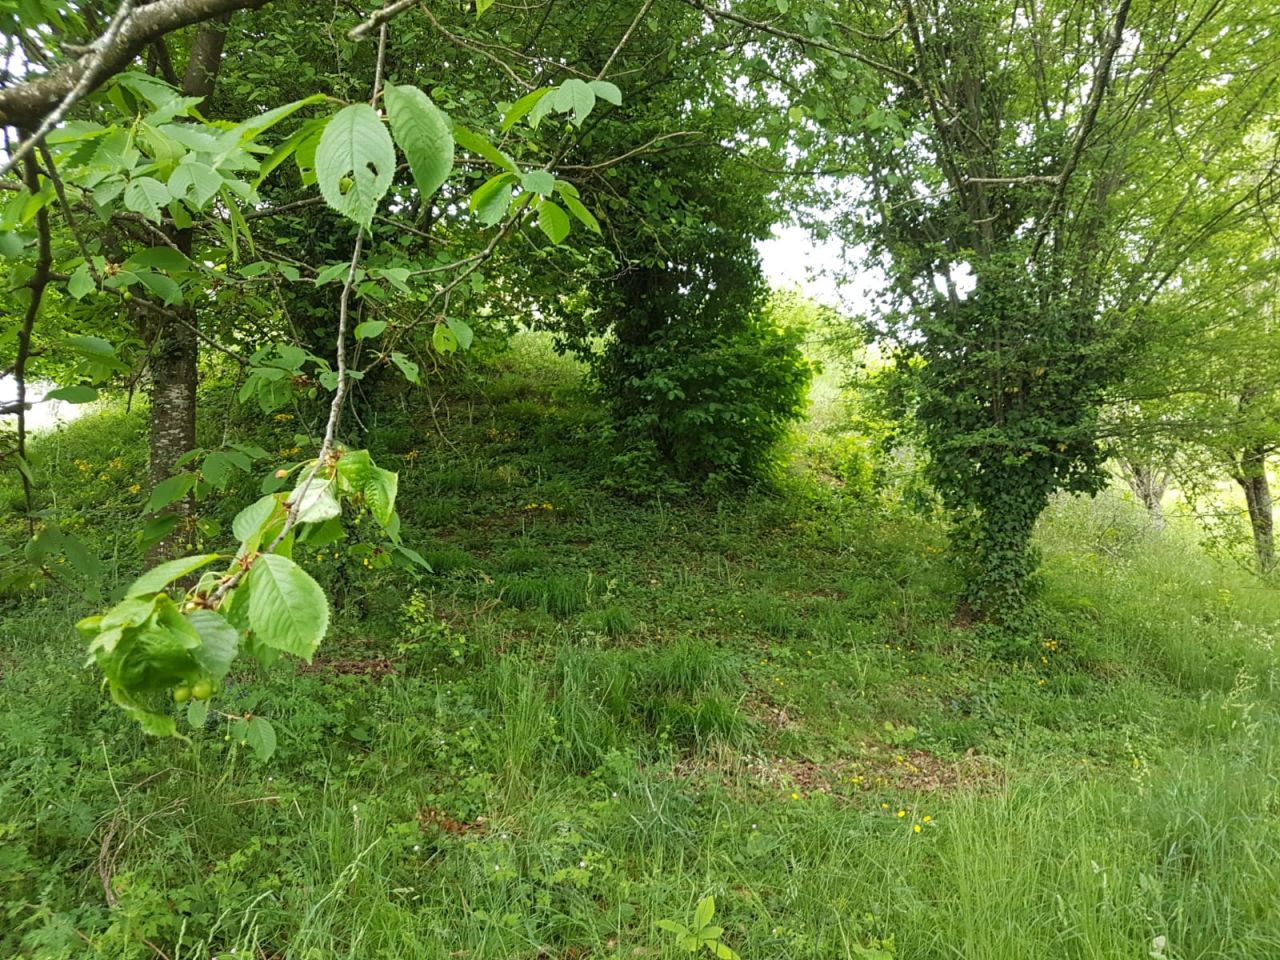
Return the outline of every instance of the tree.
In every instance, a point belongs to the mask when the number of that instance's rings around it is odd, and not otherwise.
[[[1036,520],[1055,491],[1094,492],[1105,482],[1101,410],[1135,356],[1133,318],[1176,276],[1180,266],[1207,237],[1236,223],[1258,196],[1274,192],[1278,170],[1273,156],[1244,176],[1235,166],[1245,131],[1275,103],[1279,37],[1256,26],[1267,16],[1263,5],[1202,2],[1172,7],[1038,2],[1030,5],[976,0],[945,4],[904,0],[887,6],[791,4],[785,16],[766,21],[703,5],[713,18],[792,38],[811,53],[813,87],[821,86],[831,140],[815,156],[848,160],[855,146],[861,153],[863,187],[846,198],[842,229],[852,242],[864,242],[891,282],[878,314],[878,334],[892,341],[917,380],[916,422],[932,482],[952,511],[971,567],[963,603],[992,621],[1015,621],[1025,605],[1036,561],[1030,542]],[[892,112],[889,123],[865,118],[874,103]],[[847,121],[854,110],[865,119],[855,127]]]
[[[1165,474],[1176,473],[1181,489],[1203,512],[1219,512],[1217,482],[1224,476],[1236,484],[1244,498],[1252,542],[1252,562],[1259,573],[1269,573],[1276,564],[1272,499],[1267,461],[1280,447],[1280,330],[1275,313],[1277,268],[1274,245],[1264,228],[1262,209],[1255,218],[1206,242],[1179,272],[1178,283],[1154,301],[1145,316],[1149,330],[1140,360],[1128,373],[1109,428],[1126,463],[1162,467]]]

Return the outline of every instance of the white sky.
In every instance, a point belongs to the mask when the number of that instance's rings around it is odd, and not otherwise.
[[[26,425],[29,432],[47,428],[57,423],[72,420],[85,411],[85,405],[75,405],[58,400],[40,402],[45,392],[54,388],[55,384],[49,383],[28,383],[26,399],[32,405],[26,414]],[[15,401],[17,397],[17,384],[10,377],[0,379],[0,405]],[[16,425],[16,415],[3,418],[8,425]]]
[[[804,229],[793,226],[775,228],[773,237],[758,244],[766,277],[773,286],[782,288],[797,287],[814,300],[838,309],[846,315],[861,315],[870,309],[874,292],[880,289],[884,279],[878,270],[866,270],[857,265],[853,256],[846,257],[846,247],[837,240],[816,241]]]

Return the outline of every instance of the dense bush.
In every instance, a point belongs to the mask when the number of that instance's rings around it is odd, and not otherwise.
[[[633,458],[648,447],[658,453],[680,478],[718,486],[766,476],[774,462],[770,454],[790,423],[801,415],[812,370],[802,353],[800,333],[779,328],[756,316],[732,331],[719,333],[699,343],[696,331],[671,329],[613,359],[615,367],[628,372],[614,382],[610,397],[619,433]]]

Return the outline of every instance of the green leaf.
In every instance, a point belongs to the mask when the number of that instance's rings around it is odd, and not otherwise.
[[[153,178],[144,176],[131,179],[124,188],[123,203],[128,210],[139,213],[149,220],[159,223],[161,219],[160,210],[171,198],[171,194],[164,184]]]
[[[537,193],[544,197],[549,197],[553,195],[556,182],[555,178],[551,173],[541,170],[530,170],[520,175],[520,181],[522,188],[528,191]]]
[[[147,270],[138,270],[136,275],[143,285],[150,291],[160,298],[163,304],[170,305],[181,303],[183,297],[180,285],[170,277]]]
[[[209,705],[208,701],[193,700],[188,701],[187,708],[187,722],[194,729],[203,729],[207,721],[209,710]]]
[[[384,98],[389,122],[396,141],[404,152],[420,196],[424,201],[433,196],[452,170],[454,161],[454,140],[445,116],[423,91],[412,85],[386,86]]]
[[[338,518],[334,518],[321,523],[305,527],[299,535],[299,542],[303,542],[314,548],[322,547],[339,541],[345,538],[346,533],[342,524]]]
[[[338,517],[341,511],[340,506],[333,492],[331,482],[318,476],[313,476],[305,491],[297,488],[290,494],[287,503],[296,504],[296,517],[298,523],[317,523]]]
[[[700,929],[706,927],[710,922],[714,915],[715,909],[714,897],[706,897],[699,901],[695,909],[694,918],[694,929]]]
[[[552,87],[541,87],[526,94],[517,100],[504,114],[500,130],[505,133],[529,113],[541,99],[552,92]]]
[[[346,453],[338,460],[336,478],[339,488],[346,492],[360,496],[379,524],[385,528],[392,522],[398,479],[394,472],[377,467],[366,450],[353,450]]]
[[[597,234],[601,234],[601,228],[597,219],[583,203],[576,197],[566,192],[561,192],[561,200],[572,214],[589,229]]]
[[[491,226],[499,222],[505,215],[509,206],[512,194],[512,186],[516,178],[513,174],[504,172],[491,178],[473,192],[469,201],[471,209],[485,225]]]
[[[224,489],[235,471],[248,472],[251,468],[251,462],[247,456],[242,453],[224,450],[210,453],[203,461],[200,468],[200,473],[204,479],[218,489]]]
[[[349,262],[337,262],[329,265],[318,272],[313,283],[317,286],[323,285],[332,282],[348,273],[350,268]]]
[[[512,159],[494,146],[482,135],[456,123],[453,128],[453,136],[457,145],[475,153],[488,161],[513,173],[517,171],[516,165]]]
[[[377,337],[385,330],[388,325],[386,321],[374,320],[363,322],[357,325],[354,332],[356,339],[365,339]]]
[[[311,161],[314,161],[314,153],[325,122],[325,118],[313,118],[303,123],[284,141],[277,146],[266,160],[262,161],[258,174],[252,185],[256,188],[282,163],[291,156],[300,151],[304,144],[309,144]]]
[[[216,681],[225,677],[238,652],[239,632],[222,616],[213,610],[198,609],[186,614],[187,620],[201,638],[202,646],[195,651],[195,657],[202,668]]]
[[[184,201],[197,211],[203,209],[217,194],[224,182],[223,176],[205,163],[189,160],[178,165],[170,175],[167,186],[169,192],[173,197]]]
[[[656,922],[656,926],[660,929],[684,937],[689,935],[688,929],[683,925],[674,920],[666,919],[661,919]]]
[[[591,80],[588,85],[597,97],[606,101],[616,106],[620,106],[622,102],[622,95],[620,89],[614,84],[610,82],[602,80]]]
[[[402,352],[392,352],[391,359],[408,381],[415,384],[420,384],[420,377],[419,366]]]
[[[196,475],[189,473],[180,473],[159,482],[153,489],[143,513],[153,513],[185,497],[193,488],[197,481]]]
[[[393,548],[398,554],[413,564],[424,569],[428,572],[433,572],[433,569],[428,561],[419,553],[415,550],[397,543]]]
[[[115,348],[110,342],[99,337],[88,335],[68,337],[65,343],[69,348],[85,356],[105,359],[115,357]]]
[[[146,572],[136,579],[125,594],[125,598],[134,598],[160,592],[169,584],[203,567],[218,558],[219,554],[203,554],[174,559],[161,564]]]
[[[221,160],[230,155],[234,150],[247,144],[260,134],[305,106],[325,102],[326,96],[320,93],[274,108],[235,126],[219,137],[218,141],[222,151]]]
[[[327,124],[320,139],[316,155],[317,180],[323,197],[331,208],[367,229],[379,202],[391,186],[395,165],[395,149],[391,138],[376,111],[367,104],[353,104],[338,112]]]
[[[277,496],[273,494],[267,494],[239,512],[232,522],[233,534],[241,543],[245,543],[256,537],[260,537],[269,524],[283,518],[283,509]]]
[[[79,404],[91,402],[97,400],[99,395],[97,389],[83,385],[70,385],[53,389],[45,394],[44,400],[59,400],[74,404]]]
[[[579,128],[593,110],[596,100],[596,93],[586,82],[578,78],[571,78],[560,85],[554,95],[553,107],[559,112],[572,114],[572,122]]]
[[[139,703],[122,687],[113,681],[109,683],[109,690],[113,701],[139,724],[143,731],[149,735],[165,737],[177,735],[176,723],[172,716],[148,710]]]
[[[101,564],[97,556],[93,555],[79,538],[68,534],[64,531],[62,535],[62,551],[68,562],[80,575],[91,579],[97,577],[101,571]]]
[[[25,240],[22,235],[14,232],[0,233],[0,257],[11,259],[19,257],[23,254],[25,247]]]
[[[445,322],[456,338],[460,349],[465,350],[470,349],[474,339],[474,334],[471,327],[463,320],[456,318],[447,318]]]
[[[96,285],[89,271],[87,264],[81,264],[71,275],[68,282],[68,291],[74,299],[79,300],[96,289]]]
[[[457,351],[459,344],[458,338],[446,324],[438,324],[433,328],[432,339],[432,344],[437,351],[443,355],[448,355]]]
[[[180,518],[175,514],[167,514],[167,515],[151,518],[144,523],[142,530],[136,535],[139,548],[145,551],[169,535],[177,525]]]
[[[244,738],[259,760],[263,762],[268,761],[275,751],[277,744],[277,738],[273,726],[264,718],[256,716],[248,721]]]
[[[476,0],[476,8],[477,18],[484,14],[493,4],[496,0]]]
[[[324,592],[315,581],[292,560],[276,554],[262,554],[254,562],[247,579],[249,590],[249,622],[258,642],[267,646],[305,659],[309,662],[328,628],[329,608]]]
[[[170,271],[185,271],[191,268],[191,261],[179,251],[167,246],[154,246],[134,253],[122,264],[123,268],[133,270],[140,268],[149,268]]]
[[[544,201],[538,208],[538,225],[553,244],[559,244],[570,234],[570,222],[568,216],[562,208],[552,201]]]

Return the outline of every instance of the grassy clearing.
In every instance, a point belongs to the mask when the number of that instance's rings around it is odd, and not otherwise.
[[[690,922],[697,899],[714,894],[725,941],[746,960],[812,958],[1271,958],[1280,955],[1280,710],[1274,643],[1280,596],[1206,560],[1176,530],[1154,537],[1122,502],[1058,503],[1042,527],[1047,615],[1038,655],[1014,662],[974,655],[970,635],[949,625],[955,581],[939,526],[891,505],[865,503],[821,471],[796,471],[781,491],[717,503],[632,503],[599,491],[597,416],[577,391],[573,368],[530,345],[498,361],[484,391],[457,387],[440,412],[448,443],[407,410],[372,423],[375,454],[400,470],[406,529],[437,570],[417,583],[324,553],[307,559],[336,599],[333,637],[313,666],[237,678],[227,708],[270,715],[281,735],[277,756],[264,767],[214,724],[184,744],[147,741],[106,703],[69,627],[85,605],[76,595],[31,596],[7,607],[0,630],[0,956],[204,959],[208,957],[375,958],[681,957],[659,920]],[[83,481],[66,496],[102,506],[98,542],[126,580],[133,565],[123,520],[138,510],[95,441],[102,423],[85,422],[44,441]],[[111,437],[136,429],[136,419],[114,415]]]

